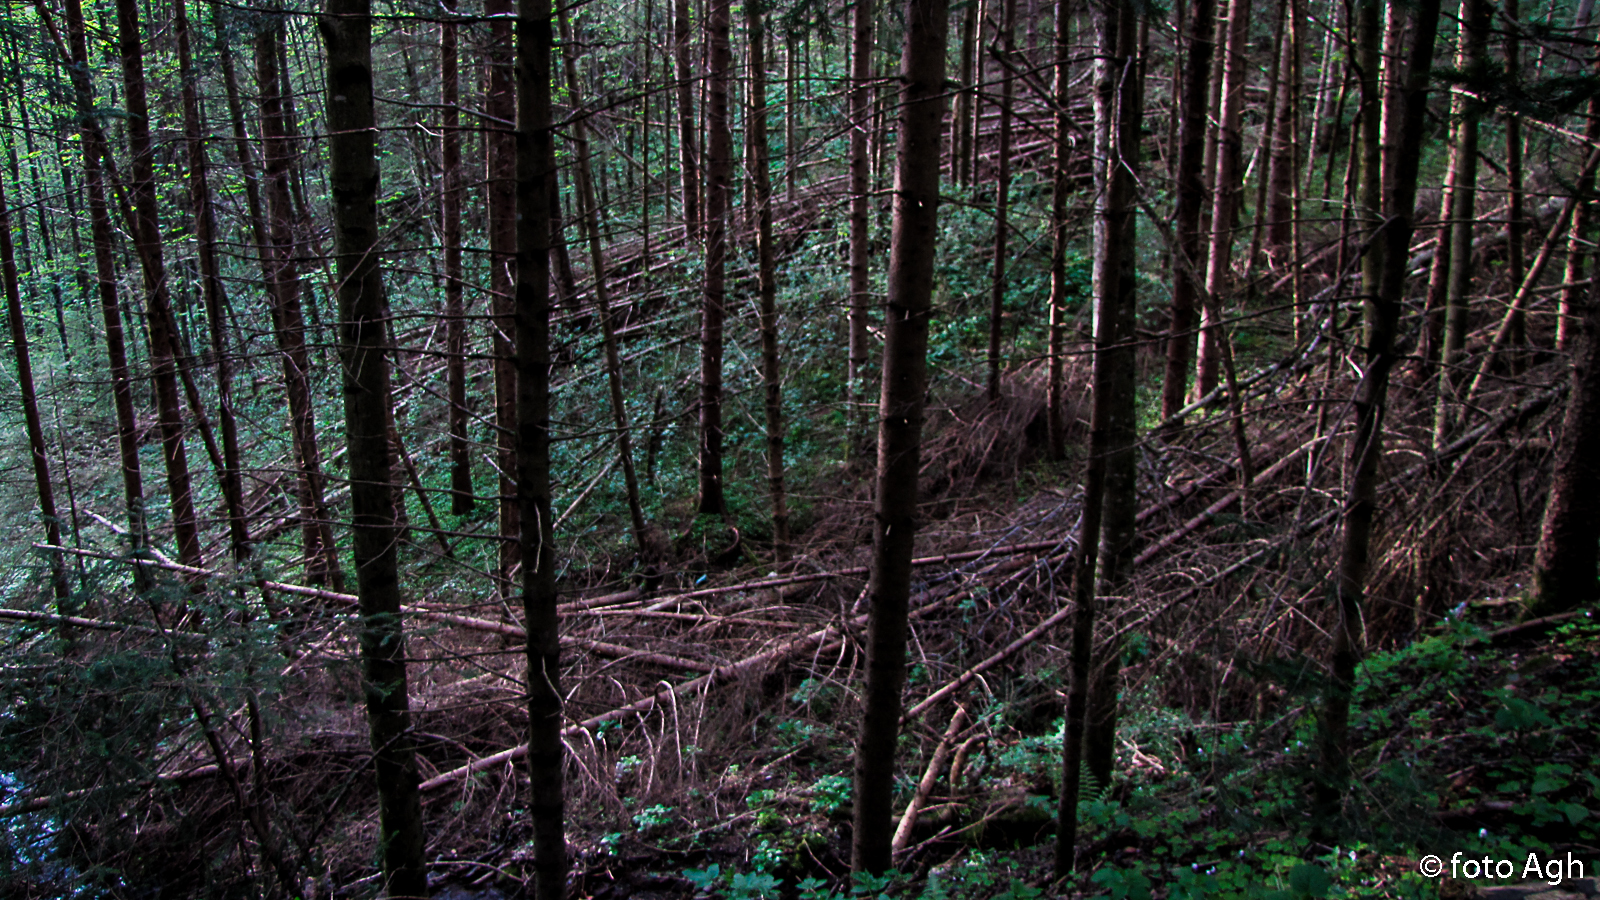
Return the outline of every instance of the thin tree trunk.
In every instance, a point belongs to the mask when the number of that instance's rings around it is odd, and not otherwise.
[[[380,174],[375,154],[376,123],[372,87],[370,0],[329,0],[319,24],[326,47],[328,152],[336,260],[339,335],[351,484],[351,528],[361,620],[360,647],[379,808],[378,855],[386,897],[428,896],[421,807],[409,708],[392,471],[390,371],[386,348],[388,308],[379,260],[377,197]]]
[[[1570,352],[1584,296],[1591,290],[1589,286],[1581,284],[1589,254],[1586,235],[1590,229],[1593,211],[1594,176],[1580,180],[1574,189],[1577,203],[1573,214],[1563,281],[1564,286],[1558,301],[1558,319],[1555,345],[1558,352]],[[1600,98],[1591,98],[1587,106],[1586,137],[1589,141],[1600,143]]]
[[[1276,129],[1269,158],[1268,193],[1265,242],[1269,261],[1274,270],[1296,258],[1292,243],[1294,218],[1293,205],[1295,186],[1297,116],[1300,101],[1299,66],[1301,33],[1301,24],[1294,8],[1296,4],[1289,2],[1287,14],[1279,80],[1279,101],[1276,113]]]
[[[1525,220],[1523,174],[1523,141],[1521,116],[1512,113],[1505,116],[1505,162],[1508,200],[1507,223],[1508,282],[1514,292],[1521,286],[1525,270],[1524,247]],[[1506,32],[1504,47],[1507,83],[1515,86],[1521,82],[1518,0],[1504,0],[1503,14],[1512,24]],[[1509,341],[1514,350],[1508,357],[1510,372],[1520,373],[1524,361],[1519,350],[1525,344],[1524,317],[1520,308],[1511,312]]]
[[[1005,73],[1002,78],[996,187],[996,215],[988,345],[987,396],[991,403],[998,401],[1000,394],[1001,341],[1004,318],[1005,279],[1008,227],[1008,214],[1012,132],[1012,104],[1014,93],[1014,75],[1015,55],[1013,40],[1016,0],[1003,0],[1001,28],[998,43],[1000,52],[1005,55]]]
[[[871,115],[871,60],[874,0],[855,0],[854,5],[850,107],[850,288],[847,395],[850,453],[857,453],[857,437],[864,428],[867,399],[864,383],[870,359],[868,325],[871,306],[869,241],[870,237],[868,133]]]
[[[1202,236],[1200,224],[1207,188],[1203,167],[1208,114],[1209,82],[1214,48],[1215,0],[1195,0],[1190,16],[1192,30],[1184,74],[1178,154],[1174,224],[1177,239],[1172,276],[1172,308],[1163,391],[1162,419],[1172,421],[1185,403],[1194,338],[1193,333],[1197,286],[1202,275]]]
[[[37,496],[46,542],[55,547],[61,546],[60,522],[56,508],[47,452],[38,407],[12,241],[11,207],[4,193],[4,185],[0,182],[0,272],[3,276],[9,326]],[[52,586],[59,616],[74,615],[64,561],[60,552],[52,552],[49,557]],[[63,626],[62,637],[68,637],[68,631]]]
[[[731,137],[728,112],[729,78],[731,65],[729,0],[710,0],[706,29],[709,59],[706,113],[708,140],[705,217],[703,232],[705,239],[705,264],[702,310],[699,421],[699,514],[723,515],[726,511],[723,479],[722,366],[726,304],[725,272],[727,256],[726,220],[729,207],[731,164]]]
[[[1052,459],[1062,460],[1066,453],[1066,434],[1064,386],[1064,347],[1067,292],[1066,267],[1068,204],[1071,188],[1066,167],[1073,148],[1070,131],[1072,122],[1068,111],[1071,55],[1071,0],[1055,0],[1056,28],[1054,50],[1054,117],[1052,191],[1052,232],[1047,413],[1048,449]],[[1212,0],[1196,0],[1208,5]]]
[[[1476,114],[1467,109],[1465,98],[1455,97],[1451,113],[1461,118],[1457,126],[1456,179],[1452,187],[1451,230],[1451,256],[1447,279],[1445,324],[1438,395],[1434,421],[1434,447],[1443,446],[1453,427],[1455,395],[1465,381],[1466,372],[1463,366],[1473,268],[1472,236],[1475,207],[1479,146],[1479,124]],[[1490,18],[1490,7],[1487,0],[1462,0],[1462,40],[1458,66],[1465,72],[1481,62]]]
[[[153,377],[178,558],[183,565],[203,567],[183,437],[184,428],[178,390],[176,337],[164,264],[154,182],[154,157],[144,79],[141,35],[136,0],[118,0],[117,11],[119,41],[127,114],[127,131],[130,153],[135,232],[134,238],[144,278]]]
[[[976,120],[978,65],[976,58],[977,35],[981,25],[980,15],[981,5],[977,0],[968,3],[962,24],[959,78],[962,86],[958,95],[955,109],[959,155],[954,164],[951,180],[958,186],[967,186],[971,184],[974,165]]]
[[[697,143],[693,101],[693,81],[690,69],[690,52],[691,30],[689,16],[689,0],[676,0],[674,7],[674,56],[676,64],[679,131],[680,168],[683,200],[682,205],[686,232],[691,242],[700,234],[701,223]]]
[[[441,154],[443,185],[441,203],[444,270],[449,451],[451,471],[451,512],[457,516],[471,513],[475,502],[469,449],[465,362],[466,340],[462,297],[463,277],[461,253],[462,223],[462,200],[459,118],[459,85],[457,27],[454,21],[440,22],[441,116]],[[456,0],[445,0],[444,12],[452,16],[456,9]]]
[[[1093,258],[1096,313],[1095,319],[1094,394],[1084,505],[1074,563],[1072,601],[1076,607],[1072,634],[1071,677],[1066,708],[1061,794],[1054,862],[1058,878],[1073,871],[1082,768],[1088,760],[1087,732],[1094,727],[1091,690],[1096,675],[1093,664],[1093,631],[1097,616],[1096,573],[1101,557],[1117,551],[1119,575],[1125,574],[1124,553],[1106,539],[1131,531],[1120,506],[1126,498],[1112,499],[1113,492],[1129,489],[1126,469],[1132,465],[1131,447],[1120,446],[1132,431],[1132,376],[1134,295],[1132,245],[1136,209],[1131,165],[1137,162],[1138,119],[1136,39],[1137,21],[1132,4],[1124,0],[1098,10],[1099,42],[1095,89],[1095,156],[1098,182]]]
[[[516,165],[517,233],[516,328],[517,366],[517,496],[520,509],[523,607],[527,638],[530,804],[533,838],[534,900],[561,900],[565,897],[567,868],[564,822],[561,667],[550,484],[549,317],[550,170],[554,162],[550,105],[552,20],[548,0],[519,0],[517,36],[517,148]]]
[[[1137,406],[1135,401],[1137,369],[1135,335],[1137,300],[1137,200],[1133,189],[1139,178],[1148,17],[1136,18],[1118,26],[1117,59],[1124,61],[1116,81],[1113,145],[1108,161],[1116,167],[1107,177],[1106,241],[1115,243],[1116,268],[1104,272],[1117,280],[1106,284],[1106,299],[1096,317],[1103,334],[1097,337],[1095,391],[1106,395],[1108,406],[1104,422],[1107,437],[1105,489],[1097,563],[1097,597],[1107,608],[1128,590],[1132,575],[1137,506],[1136,479]],[[1082,756],[1087,769],[1100,785],[1110,784],[1115,758],[1121,643],[1115,637],[1101,651],[1090,693]],[[1123,30],[1137,22],[1141,34],[1136,45],[1124,45]],[[1230,391],[1238,393],[1230,378]],[[1247,458],[1242,471],[1250,471]]]
[[[902,65],[896,183],[894,193],[879,428],[873,551],[863,716],[854,762],[854,819],[851,871],[880,873],[891,865],[893,775],[905,666],[911,566],[916,528],[918,471],[927,379],[926,354],[936,244],[948,8],[942,0],[907,0]]]
[[[227,300],[217,259],[217,230],[203,140],[204,128],[201,118],[193,68],[185,0],[173,0],[174,20],[179,56],[185,136],[189,168],[190,201],[197,241],[202,290],[210,329],[210,343],[215,366],[218,401],[218,423],[221,431],[223,462],[220,481],[229,518],[230,539],[235,563],[244,567],[251,554],[249,527],[244,506],[241,476],[242,460],[232,396],[232,361],[228,346],[226,320]]]
[[[492,307],[496,435],[499,478],[499,550],[496,572],[503,597],[513,594],[512,573],[522,556],[517,536],[521,530],[516,481],[517,387],[513,278],[517,248],[515,97],[511,0],[486,0],[485,12],[491,19],[489,45],[486,54],[487,77],[484,104],[488,122],[485,141],[490,287]]]
[[[1199,336],[1195,390],[1195,397],[1205,396],[1217,387],[1222,354],[1220,344],[1225,340],[1220,319],[1221,301],[1230,284],[1234,216],[1240,186],[1238,170],[1242,144],[1240,121],[1244,97],[1243,86],[1249,68],[1244,46],[1247,41],[1251,0],[1231,0],[1227,21],[1227,37],[1218,121],[1218,131],[1211,225],[1211,240],[1205,287],[1207,303],[1202,304],[1202,329]]]
[[[269,28],[257,35],[256,48],[265,168],[268,243],[264,247],[274,331],[283,371],[292,440],[299,470],[298,486],[306,580],[312,585],[329,584],[337,591],[343,591],[344,579],[331,529],[331,514],[327,508],[310,386],[310,368],[294,253],[290,177],[292,147],[281,96],[278,68],[280,31]]]
[[[577,185],[580,196],[582,221],[588,245],[597,312],[600,319],[613,424],[617,431],[618,451],[624,473],[626,496],[636,549],[643,557],[653,556],[647,537],[633,457],[631,430],[625,404],[620,358],[606,279],[597,204],[593,185],[591,153],[586,120],[581,114],[584,101],[576,64],[576,50],[567,12],[564,6],[558,13],[570,101],[577,116],[572,124],[572,139],[577,159]]]
[[[94,115],[95,103],[90,79],[83,13],[79,0],[66,0],[65,10],[72,63],[70,68],[79,119],[98,288],[117,423],[119,449],[131,555],[139,558],[148,554],[149,541],[131,383],[117,288],[113,229],[105,196],[101,161],[106,155],[106,140]],[[134,567],[135,588],[142,593],[151,586],[150,574],[144,566]]]
[[[1364,595],[1370,560],[1372,526],[1377,506],[1378,468],[1383,455],[1382,430],[1390,372],[1398,358],[1395,341],[1404,293],[1422,138],[1427,118],[1423,115],[1439,16],[1439,0],[1421,0],[1414,14],[1413,40],[1399,97],[1401,126],[1394,167],[1394,193],[1386,210],[1380,196],[1383,174],[1377,137],[1379,108],[1377,62],[1379,31],[1375,5],[1364,5],[1357,8],[1355,60],[1362,73],[1362,212],[1373,232],[1362,267],[1366,331],[1363,373],[1353,399],[1355,430],[1349,444],[1350,485],[1344,510],[1340,555],[1336,577],[1338,611],[1329,656],[1330,674],[1319,722],[1320,763],[1313,787],[1313,827],[1325,844],[1339,833],[1337,822],[1350,777],[1349,717],[1356,669],[1362,655]]]
[[[762,370],[765,398],[768,485],[771,498],[775,557],[780,563],[788,560],[790,539],[784,477],[784,436],[775,261],[767,121],[764,11],[756,0],[745,0],[750,43],[749,130],[754,163],[752,177],[756,210],[760,329],[762,350]]]

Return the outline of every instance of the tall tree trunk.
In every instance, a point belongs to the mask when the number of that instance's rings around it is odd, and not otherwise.
[[[386,348],[388,305],[381,273],[377,198],[380,174],[375,154],[376,124],[372,85],[370,0],[329,0],[318,22],[326,46],[328,154],[336,261],[339,337],[351,486],[351,526],[361,620],[360,651],[379,806],[378,854],[386,897],[428,896],[421,807],[409,708],[392,471],[390,372]]]
[[[119,451],[131,555],[142,557],[148,554],[149,541],[131,383],[117,288],[114,235],[106,199],[101,162],[107,155],[106,139],[94,115],[95,103],[90,79],[83,13],[79,0],[66,0],[65,10],[72,63],[71,72],[80,127],[97,281],[117,423]],[[141,593],[151,585],[147,568],[140,566],[134,570],[135,586]]]
[[[975,0],[968,3],[962,24],[959,77],[961,84],[955,108],[957,140],[959,155],[954,164],[950,180],[959,187],[971,185],[975,155],[978,82],[981,66],[976,57],[978,33],[981,29],[981,4]]]
[[[558,13],[569,96],[576,117],[571,127],[577,164],[576,172],[583,226],[588,245],[597,314],[600,318],[613,424],[617,431],[618,453],[623,467],[626,495],[636,550],[645,558],[653,555],[647,538],[632,450],[631,429],[625,403],[620,360],[602,250],[598,209],[593,183],[591,153],[586,120],[582,113],[583,96],[576,63],[576,49],[567,11],[564,7]]]
[[[310,584],[330,584],[342,592],[344,580],[331,528],[331,515],[327,507],[310,385],[310,364],[301,305],[291,223],[294,219],[290,187],[292,144],[282,100],[278,70],[280,26],[263,29],[255,39],[265,168],[267,243],[264,248],[275,337],[283,371],[292,440],[298,468],[298,488],[306,579]]]
[[[850,104],[850,289],[847,390],[850,453],[857,453],[857,437],[864,424],[867,399],[864,386],[870,355],[868,325],[871,306],[869,241],[870,235],[868,134],[871,116],[871,60],[874,0],[855,0],[851,56],[852,66]]]
[[[1132,489],[1127,470],[1132,464],[1131,448],[1122,446],[1132,431],[1132,391],[1134,293],[1132,237],[1136,212],[1132,166],[1137,163],[1139,110],[1136,48],[1137,18],[1131,2],[1123,0],[1098,9],[1099,43],[1095,88],[1096,181],[1098,185],[1093,249],[1095,318],[1094,395],[1084,501],[1072,580],[1073,623],[1070,685],[1067,702],[1055,862],[1058,877],[1071,872],[1074,867],[1077,805],[1081,792],[1081,773],[1088,759],[1086,734],[1092,727],[1091,688],[1096,676],[1093,663],[1097,564],[1116,566],[1115,578],[1126,574],[1124,551],[1117,546],[1132,529],[1120,507],[1128,500],[1113,493]]]
[[[550,485],[549,318],[550,171],[554,163],[550,105],[552,26],[549,0],[519,0],[517,36],[517,154],[516,158],[517,230],[516,336],[518,378],[517,461],[517,496],[520,509],[523,607],[527,639],[529,742],[527,761],[531,786],[530,810],[533,832],[535,900],[561,900],[565,895],[567,864],[564,828],[562,697],[560,682],[560,649]]]
[[[456,515],[469,515],[475,504],[469,445],[465,361],[466,341],[463,302],[463,273],[461,255],[462,217],[461,154],[459,124],[459,79],[457,26],[454,21],[442,21],[440,25],[441,117],[441,157],[443,184],[441,204],[444,269],[449,450],[451,473],[451,512]],[[457,0],[445,0],[444,12],[448,15],[455,14]]]
[[[4,185],[0,182],[0,273],[3,277],[7,308],[7,316],[17,371],[17,380],[23,409],[37,496],[46,542],[58,548],[62,542],[47,453],[39,412],[12,241],[11,207],[4,193]],[[60,552],[52,551],[49,555],[52,588],[59,614],[72,615],[71,598],[64,560]]]
[[[1230,284],[1234,217],[1240,192],[1239,171],[1242,143],[1240,121],[1244,100],[1244,85],[1249,68],[1246,52],[1251,0],[1230,0],[1219,112],[1215,173],[1212,182],[1211,239],[1205,286],[1206,302],[1202,304],[1202,328],[1198,341],[1195,396],[1202,398],[1217,387],[1223,352],[1220,344],[1225,340],[1220,319],[1223,297]]]
[[[1287,4],[1286,20],[1278,83],[1278,102],[1275,121],[1276,128],[1269,160],[1269,174],[1265,181],[1268,191],[1265,241],[1268,258],[1274,270],[1295,259],[1297,248],[1292,248],[1294,187],[1298,180],[1295,176],[1296,159],[1296,141],[1300,95],[1300,47],[1302,26],[1292,2]]]
[[[691,76],[690,61],[691,29],[689,15],[689,0],[675,0],[673,32],[677,82],[676,88],[678,112],[680,165],[683,199],[682,204],[686,233],[691,242],[699,235],[701,226],[699,173],[693,98],[694,81]]]
[[[1455,156],[1456,178],[1451,191],[1451,254],[1446,287],[1446,309],[1438,397],[1434,422],[1434,447],[1442,446],[1453,428],[1455,395],[1468,377],[1463,365],[1473,270],[1472,234],[1474,221],[1479,147],[1479,124],[1476,110],[1468,110],[1466,98],[1453,97],[1452,114],[1458,118]],[[1491,11],[1488,0],[1461,0],[1462,38],[1458,66],[1466,72],[1481,65]]]
[[[242,460],[232,396],[232,362],[225,321],[227,301],[217,258],[217,229],[210,186],[198,97],[190,47],[186,0],[173,0],[174,26],[178,45],[185,138],[189,166],[190,201],[197,241],[202,292],[207,312],[211,350],[214,359],[223,459],[221,486],[229,518],[229,534],[235,563],[243,567],[251,555],[249,528],[244,507],[241,476]]]
[[[1507,219],[1508,282],[1513,293],[1520,288],[1525,271],[1524,246],[1525,215],[1524,206],[1522,121],[1519,115],[1511,113],[1505,116],[1505,160],[1508,204]],[[1507,84],[1514,86],[1521,84],[1520,44],[1518,33],[1520,26],[1517,0],[1504,0],[1503,11],[1510,24],[1505,36],[1504,48]],[[1508,358],[1512,373],[1520,372],[1523,361],[1520,350],[1525,341],[1524,317],[1520,308],[1510,311],[1510,343],[1513,349]]]
[[[767,120],[764,5],[756,0],[745,0],[750,45],[749,128],[754,163],[752,177],[756,209],[759,307],[763,378],[765,399],[768,486],[771,499],[775,556],[780,563],[788,559],[790,539],[784,477],[784,436],[775,261]]]
[[[1062,460],[1066,453],[1066,416],[1064,392],[1064,347],[1068,285],[1066,275],[1068,204],[1071,188],[1067,168],[1073,145],[1069,112],[1071,69],[1071,0],[1056,0],[1055,12],[1056,24],[1054,47],[1054,119],[1052,181],[1052,246],[1051,255],[1047,406],[1048,449],[1052,459]],[[1209,4],[1212,0],[1197,0]]]
[[[1014,93],[1013,68],[1016,64],[1013,40],[1016,0],[1003,0],[1001,28],[998,42],[1001,53],[1005,55],[1005,73],[1001,78],[1000,127],[997,166],[994,245],[988,347],[986,392],[990,403],[998,401],[1000,393],[1001,342],[1004,318],[1005,278],[1008,229],[1008,216],[1012,129],[1012,105]]]
[[[1116,266],[1102,272],[1104,301],[1097,312],[1095,393],[1108,399],[1104,418],[1106,467],[1103,507],[1097,557],[1097,602],[1108,606],[1127,591],[1131,579],[1137,507],[1136,443],[1137,433],[1135,325],[1137,309],[1137,200],[1134,190],[1140,171],[1147,17],[1137,17],[1118,25],[1116,88],[1111,113],[1112,145],[1109,152],[1104,221],[1107,256],[1115,258]],[[1087,769],[1100,785],[1109,785],[1115,758],[1121,644],[1114,638],[1099,652],[1085,726],[1083,757]],[[1137,44],[1126,44],[1123,32],[1138,27],[1141,36]]]
[[[1216,16],[1214,0],[1195,0],[1190,16],[1191,29],[1182,90],[1174,220],[1177,242],[1172,275],[1172,308],[1163,391],[1162,419],[1172,419],[1184,405],[1194,340],[1192,334],[1198,285],[1203,275],[1201,217],[1206,195],[1206,174],[1203,170],[1208,111],[1209,77],[1212,67]]]
[[[1381,200],[1382,172],[1378,134],[1379,107],[1377,65],[1379,30],[1375,3],[1357,8],[1355,62],[1361,73],[1362,121],[1362,180],[1360,208],[1373,234],[1363,261],[1363,291],[1366,326],[1363,373],[1352,402],[1356,429],[1350,440],[1347,467],[1351,474],[1343,518],[1339,563],[1335,576],[1339,606],[1329,654],[1330,675],[1319,720],[1319,766],[1313,789],[1313,827],[1325,843],[1338,833],[1337,821],[1350,776],[1349,720],[1356,668],[1362,655],[1364,594],[1369,566],[1372,526],[1377,504],[1378,468],[1383,455],[1382,430],[1390,371],[1399,357],[1394,345],[1405,289],[1428,86],[1439,14],[1439,0],[1420,0],[1414,13],[1413,40],[1399,97],[1401,126],[1395,159],[1394,191],[1386,208]]]
[[[936,244],[948,8],[942,0],[906,0],[896,179],[894,194],[879,424],[873,552],[863,717],[854,762],[854,820],[851,871],[880,873],[891,865],[893,776],[905,667],[912,557],[916,530],[918,475],[927,377],[926,354]]]
[[[513,123],[516,113],[511,0],[485,0],[485,14],[491,17],[490,40],[486,56],[486,95],[484,101],[488,122],[485,143],[490,285],[492,304],[495,405],[499,483],[499,551],[496,570],[503,597],[513,594],[512,572],[520,559],[520,505],[516,498],[517,374],[513,282],[517,253],[516,140]]]
[[[705,219],[702,230],[705,237],[705,268],[703,285],[699,419],[699,513],[721,515],[726,513],[723,478],[722,366],[726,301],[725,274],[727,255],[726,219],[729,207],[731,166],[731,137],[728,112],[729,78],[731,66],[729,0],[710,0],[706,28],[709,61],[706,110],[707,142]]]
[[[134,239],[144,277],[152,370],[178,557],[181,564],[198,567],[203,565],[183,437],[184,428],[178,391],[176,336],[164,264],[154,182],[154,156],[144,78],[142,49],[137,0],[117,0],[119,45],[125,90],[127,132],[130,152],[135,234]]]

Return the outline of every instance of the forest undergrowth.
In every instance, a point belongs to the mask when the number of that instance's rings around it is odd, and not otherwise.
[[[1032,365],[1012,371],[1003,401],[943,396],[929,423],[897,808],[903,817],[896,870],[881,881],[849,883],[850,762],[858,702],[870,493],[861,460],[829,468],[802,490],[818,497],[789,567],[766,562],[760,539],[685,518],[677,531],[677,567],[657,585],[615,578],[625,559],[566,572],[568,811],[576,897],[824,898],[860,894],[923,898],[1146,897],[1433,896],[1438,884],[1416,874],[1415,859],[1444,847],[1473,854],[1593,853],[1597,837],[1591,724],[1600,702],[1594,659],[1600,629],[1587,614],[1517,624],[1541,496],[1535,481],[1560,405],[1554,365],[1536,366],[1486,404],[1481,423],[1438,454],[1396,398],[1366,660],[1357,696],[1357,785],[1336,847],[1312,842],[1304,794],[1311,777],[1320,663],[1302,652],[1328,624],[1327,586],[1348,381],[1308,344],[1260,365],[1247,384],[1255,478],[1241,490],[1225,407],[1200,408],[1183,429],[1141,445],[1138,578],[1107,611],[1107,632],[1119,635],[1124,680],[1115,777],[1086,791],[1077,881],[1052,884],[1048,849],[1060,773],[1067,567],[1080,501],[1073,460],[1050,464],[1041,451],[1042,386]],[[42,693],[13,703],[1,769],[27,773],[29,798],[3,807],[17,895],[53,895],[64,883],[161,885],[152,896],[249,894],[261,847],[240,822],[241,796],[259,797],[312,896],[356,896],[369,881],[375,829],[354,639],[342,625],[350,600],[329,591],[309,591],[315,613],[277,622],[251,618],[251,581],[194,595],[174,582],[164,599],[214,624],[207,651],[231,664],[200,674],[180,633],[134,610],[101,609],[101,626],[62,633],[43,623],[9,648],[10,665],[35,667]],[[522,631],[514,610],[449,594],[446,580],[412,599],[411,682],[433,881],[465,890],[517,894],[529,860],[519,750],[524,730]],[[20,742],[45,732],[61,759],[42,769]],[[195,697],[212,710],[224,753],[202,738]],[[116,573],[110,561],[84,567],[84,591]],[[79,766],[105,766],[87,787]]]

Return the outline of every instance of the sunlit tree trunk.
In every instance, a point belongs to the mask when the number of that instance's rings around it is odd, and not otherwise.
[[[376,135],[369,0],[329,0],[319,24],[326,47],[328,155],[336,262],[339,339],[351,484],[351,530],[361,617],[360,652],[378,798],[378,854],[386,897],[421,897],[429,894],[417,768],[410,719],[392,473],[390,373],[386,346],[388,307],[379,261],[380,242],[377,202],[380,173],[375,154]]]
[[[863,713],[854,766],[854,822],[851,871],[879,873],[891,866],[893,777],[905,666],[912,561],[917,514],[917,489],[927,376],[926,355],[937,231],[948,8],[944,0],[906,0],[900,103],[878,439],[873,559],[868,593],[870,600]]]
[[[1202,304],[1202,329],[1199,335],[1195,384],[1195,397],[1208,395],[1218,384],[1223,352],[1220,344],[1226,340],[1219,317],[1222,309],[1221,299],[1231,282],[1233,222],[1241,189],[1239,168],[1242,149],[1240,122],[1244,101],[1244,83],[1249,69],[1246,51],[1251,0],[1230,0],[1227,22],[1227,42],[1223,57],[1223,73],[1217,129],[1216,169],[1212,180],[1211,239],[1205,283],[1207,302]]]

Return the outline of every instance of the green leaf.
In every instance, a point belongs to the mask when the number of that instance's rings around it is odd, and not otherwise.
[[[1292,869],[1289,876],[1290,887],[1297,895],[1318,898],[1325,897],[1332,883],[1331,879],[1325,870],[1319,866],[1302,862]]]

